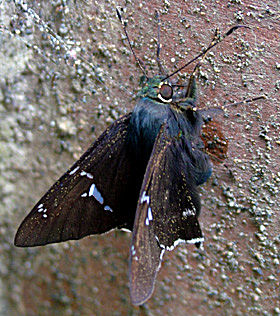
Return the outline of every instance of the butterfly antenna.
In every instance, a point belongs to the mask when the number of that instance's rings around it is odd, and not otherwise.
[[[158,11],[155,11],[155,18],[156,16],[158,26],[157,31],[157,50],[156,57],[159,70],[160,74],[162,75],[166,75],[166,73],[162,65],[160,58],[161,45],[160,42],[160,20]]]
[[[196,75],[196,71],[197,72],[204,61],[207,55],[210,50],[207,50],[202,57],[202,59],[198,62],[194,68],[193,72],[191,76],[194,77]],[[213,47],[212,45],[216,43],[218,40],[219,42],[219,30],[220,29],[216,28],[213,38],[209,46],[208,47],[212,46]]]
[[[207,55],[207,52],[205,52],[201,59],[195,66],[189,80],[186,91],[185,95],[186,97],[190,97],[192,98],[196,96],[196,92],[193,92],[196,90],[194,80],[195,82],[195,77],[197,72],[204,61]],[[217,28],[214,34],[214,35],[214,36],[209,46],[209,47],[215,43],[218,39],[219,30]],[[189,107],[193,109],[191,110],[195,110],[196,109],[191,106]],[[181,86],[176,84],[172,86]],[[209,50],[208,51],[209,53]]]
[[[267,99],[268,98],[264,95],[263,95],[256,97],[247,99],[239,102],[232,103],[226,104],[222,106],[221,107],[222,111],[223,110],[228,107],[233,106],[237,106],[243,104],[249,103],[263,99]]]
[[[246,99],[242,101],[231,103],[226,104],[222,106],[218,106],[209,108],[201,109],[200,112],[206,114],[214,113],[217,114],[223,114],[225,109],[232,106],[236,106],[253,102],[264,99],[268,99],[267,98],[264,94],[260,96],[247,99]]]
[[[223,41],[226,37],[230,35],[236,30],[239,28],[243,27],[244,28],[250,28],[247,26],[242,25],[238,25],[233,27],[222,36],[218,39],[215,37],[214,41],[212,41],[210,45],[203,51],[199,54],[184,65],[171,74],[165,77],[162,81],[163,81],[167,79],[181,71],[189,65],[201,57],[207,54],[208,51],[210,50],[219,43]]]
[[[129,44],[130,49],[133,54],[134,58],[135,58],[136,62],[143,73],[148,80],[148,76],[140,61],[140,60],[136,55],[131,44],[131,42],[126,29],[126,24],[122,18],[122,17],[119,10],[116,8],[117,15],[121,23],[126,37]]]
[[[191,86],[191,82],[195,76],[198,70],[204,61],[207,55],[207,51],[202,57],[202,59],[196,64],[190,77],[189,83],[188,85],[172,84],[172,86],[181,87],[188,87],[186,95],[188,95],[188,91],[190,91]],[[216,30],[213,38],[210,45],[208,46],[210,46],[217,40],[218,40],[219,29],[217,28]]]

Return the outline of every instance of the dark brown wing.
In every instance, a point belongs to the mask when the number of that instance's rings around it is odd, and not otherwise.
[[[152,154],[147,167],[138,202],[133,231],[133,236],[132,245],[130,253],[130,287],[132,302],[137,305],[143,304],[152,294],[155,280],[165,250],[171,250],[178,244],[182,242],[194,243],[198,245],[204,240],[201,231],[197,218],[200,210],[200,199],[194,182],[193,167],[190,159],[185,148],[186,140],[182,138],[169,137],[168,129],[165,123],[161,129],[154,145]]]
[[[35,206],[19,227],[15,239],[15,245],[23,247],[37,246],[74,239],[79,239],[91,234],[100,234],[119,226],[131,227],[134,219],[136,205],[139,192],[131,183],[133,179],[133,167],[128,152],[126,140],[131,113],[112,124],[82,156],[47,192]]]

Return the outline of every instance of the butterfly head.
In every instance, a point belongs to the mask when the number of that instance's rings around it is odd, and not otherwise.
[[[162,81],[163,77],[161,76],[155,76],[147,79],[143,87],[139,93],[138,96],[142,98],[145,97],[152,99],[160,103],[169,103],[173,102],[174,90],[172,85],[168,80]]]
[[[164,104],[172,104],[174,109],[183,112],[190,112],[196,111],[196,102],[197,100],[196,85],[194,77],[191,77],[187,85],[180,85],[170,80],[166,79],[162,76],[155,76],[151,78],[146,78],[145,82],[143,82],[143,86],[138,95],[141,98],[147,98],[159,103]]]

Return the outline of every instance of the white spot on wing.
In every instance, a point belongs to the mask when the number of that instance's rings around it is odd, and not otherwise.
[[[39,208],[38,211],[39,213],[43,211],[43,208]]]
[[[145,224],[148,226],[151,220],[152,222],[153,219],[152,212],[150,207],[148,208],[148,212],[145,222]]]
[[[38,207],[38,209],[41,208],[43,208],[43,204],[40,204]]]
[[[103,204],[104,200],[101,194],[97,189],[95,184],[92,184],[90,188],[89,193],[89,194],[87,195],[92,196],[101,204]]]
[[[87,197],[87,193],[84,193],[80,196],[83,197]]]
[[[133,257],[136,253],[136,251],[134,245],[132,245],[131,250],[131,254]]]
[[[186,207],[185,211],[183,211],[182,215],[184,216],[182,217],[195,216],[196,214],[196,210],[194,209],[187,209]]]
[[[76,168],[69,172],[69,175],[72,175],[81,167],[77,166]]]
[[[91,179],[93,179],[93,175],[84,171],[81,171],[80,175],[82,176],[86,176]]]
[[[149,221],[153,220],[152,212],[150,206],[148,209],[148,217]]]
[[[126,228],[122,228],[119,230],[126,232],[131,233],[131,230],[130,230]]]
[[[148,206],[150,202],[150,198],[147,194],[146,196],[146,191],[143,191],[142,198],[141,196],[141,201],[140,201],[142,205],[144,202],[147,202]]]
[[[106,211],[114,212],[113,211],[110,207],[111,206],[106,205],[104,208],[105,212]]]
[[[46,218],[47,218],[47,214],[43,214],[43,217]]]

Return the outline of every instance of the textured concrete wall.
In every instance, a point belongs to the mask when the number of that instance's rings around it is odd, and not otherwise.
[[[279,36],[279,1],[185,1],[141,1],[137,2],[95,1],[28,1],[29,13],[25,13],[11,1],[1,2],[0,7],[0,188],[0,314],[5,315],[155,315],[159,314],[196,315],[280,315],[279,294],[280,257],[279,192],[280,175],[279,164],[280,81]],[[110,123],[133,108],[141,74],[130,53],[115,13],[116,4],[126,9],[124,16],[128,21],[128,29],[136,52],[145,63],[150,74],[155,73],[156,25],[154,18],[155,9],[159,10],[162,21],[162,59],[170,72],[200,52],[211,40],[217,26],[223,33],[236,23],[251,26],[250,30],[240,29],[213,50],[208,56],[199,73],[200,108],[234,102],[263,94],[267,94],[267,100],[229,108],[226,115],[217,117],[218,125],[228,139],[228,157],[225,161],[234,178],[222,164],[215,164],[213,176],[201,189],[203,206],[201,221],[206,240],[203,252],[191,246],[180,246],[164,257],[164,261],[152,299],[142,308],[130,306],[128,286],[128,254],[131,235],[117,231],[103,236],[86,238],[80,241],[29,249],[16,249],[13,245],[13,237],[21,220],[49,187]],[[192,71],[190,66],[181,77],[185,77]],[[67,51],[75,57],[66,59]],[[79,67],[73,64],[82,57]]]

